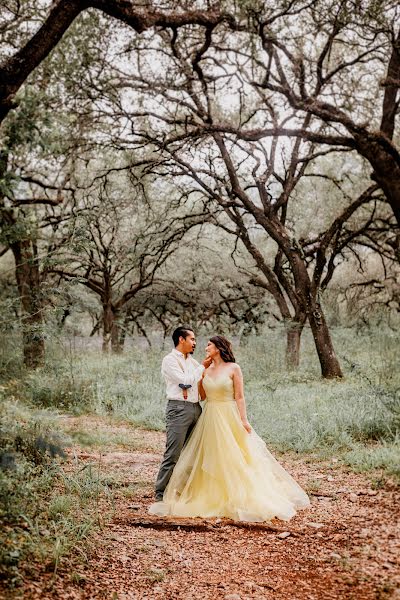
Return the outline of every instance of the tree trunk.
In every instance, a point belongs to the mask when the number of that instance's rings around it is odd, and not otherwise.
[[[302,310],[308,319],[312,333],[321,368],[321,373],[324,378],[337,378],[344,377],[334,349],[326,319],[319,302],[317,298],[318,288],[312,284],[307,270],[307,266],[303,258],[296,247],[295,250],[288,253],[296,283],[297,294],[301,302]]]
[[[286,365],[288,370],[294,370],[298,368],[300,363],[300,350],[301,336],[305,322],[301,323],[294,321],[290,321],[292,322],[286,324],[287,345],[286,346]]]
[[[36,368],[43,365],[45,356],[45,347],[43,331],[43,321],[42,304],[40,288],[40,276],[39,267],[35,243],[31,240],[14,241],[11,246],[15,261],[16,269],[16,280],[21,303],[22,312],[23,353],[25,366],[29,368]]]
[[[371,136],[371,138],[362,139],[357,139],[357,148],[362,155],[367,159],[373,168],[373,172],[370,178],[377,182],[383,191],[391,207],[399,225],[400,225],[400,165],[396,150],[391,148],[391,142],[387,141],[388,147],[385,151]]]
[[[308,316],[315,344],[321,367],[322,376],[326,378],[344,377],[334,349],[329,330],[321,306],[315,301],[311,306]]]
[[[120,314],[113,306],[110,301],[103,305],[103,338],[102,351],[105,353],[109,352],[110,348],[112,353],[121,353],[123,349],[123,344],[121,344],[121,329],[119,319]]]
[[[109,350],[111,338],[111,334],[113,325],[114,316],[111,304],[107,302],[103,307],[103,336],[102,349],[103,353],[107,353]]]
[[[121,354],[123,352],[124,336],[123,334],[124,330],[123,326],[121,329],[120,312],[113,310],[113,320],[111,332],[111,349],[113,353],[117,354]]]

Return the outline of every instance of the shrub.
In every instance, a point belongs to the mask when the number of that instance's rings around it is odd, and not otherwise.
[[[54,415],[45,411],[35,411],[19,403],[2,401],[0,412],[0,582],[5,581],[8,588],[19,584],[21,580],[21,564],[25,568],[34,560],[43,567],[57,569],[61,560],[71,556],[71,550],[86,542],[86,536],[95,524],[98,499],[107,489],[91,467],[68,477],[59,466],[64,454],[64,440],[54,423]]]

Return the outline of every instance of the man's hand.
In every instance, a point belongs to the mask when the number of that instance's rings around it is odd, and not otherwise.
[[[212,362],[212,358],[208,357],[207,357],[203,360],[202,364],[206,369],[210,366]]]

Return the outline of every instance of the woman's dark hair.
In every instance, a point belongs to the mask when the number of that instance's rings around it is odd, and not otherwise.
[[[220,356],[224,362],[231,362],[235,363],[236,361],[233,352],[231,343],[223,336],[218,335],[210,338],[210,340],[220,351]]]
[[[189,332],[193,332],[193,330],[191,327],[181,326],[177,328],[176,328],[172,334],[172,338],[174,343],[175,348],[179,343],[179,337],[183,337],[185,340]]]

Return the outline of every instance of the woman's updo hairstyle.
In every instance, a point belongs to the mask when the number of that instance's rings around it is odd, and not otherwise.
[[[236,361],[233,352],[231,343],[223,336],[218,335],[210,338],[210,341],[217,347],[220,352],[221,359],[225,362],[231,362],[235,363]]]

